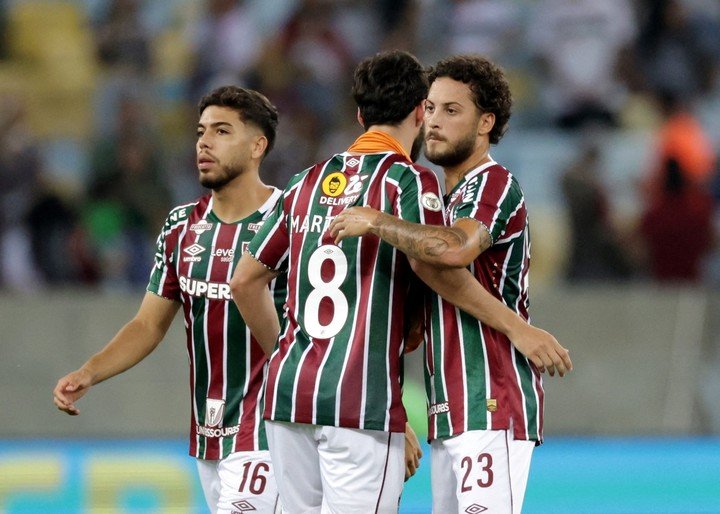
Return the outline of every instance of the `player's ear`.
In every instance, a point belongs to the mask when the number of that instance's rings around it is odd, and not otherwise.
[[[365,124],[364,119],[360,111],[360,108],[358,108],[356,117],[359,124],[364,128],[365,128]]]
[[[263,156],[266,150],[268,145],[268,139],[263,135],[255,138],[252,149],[252,158],[257,159],[262,159]]]
[[[483,136],[488,135],[494,126],[495,122],[495,114],[490,112],[486,112],[482,113],[478,122],[478,135]]]
[[[426,100],[422,100],[422,102],[415,108],[414,112],[415,122],[415,126],[417,127],[421,126],[424,122]]]

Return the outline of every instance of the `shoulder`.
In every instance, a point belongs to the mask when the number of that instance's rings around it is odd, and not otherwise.
[[[207,205],[209,201],[210,195],[206,195],[192,202],[175,206],[169,212],[164,223],[163,231],[166,232],[176,227],[186,224],[190,218],[191,215],[196,208],[202,204]]]
[[[520,185],[516,177],[505,167],[496,163],[494,163],[469,181],[466,187],[471,187],[476,184],[484,184],[484,188],[494,189],[498,188],[511,192],[516,195],[523,195]]]

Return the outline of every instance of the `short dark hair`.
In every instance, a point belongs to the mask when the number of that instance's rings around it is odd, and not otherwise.
[[[426,72],[416,57],[406,51],[394,51],[382,52],[361,61],[355,70],[352,94],[363,119],[365,129],[378,124],[399,125],[427,96],[429,85]]]
[[[482,56],[476,55],[459,55],[440,60],[429,72],[429,79],[430,83],[441,77],[447,77],[468,85],[472,93],[474,103],[481,112],[493,113],[495,117],[495,123],[489,135],[489,142],[496,145],[506,132],[508,122],[511,116],[512,98],[509,85],[501,68]]]
[[[208,106],[216,106],[227,107],[235,110],[243,122],[253,124],[262,131],[268,142],[264,155],[268,154],[273,147],[276,136],[278,121],[278,113],[276,107],[262,94],[254,90],[231,85],[216,88],[201,98],[198,104],[198,112],[200,116]]]

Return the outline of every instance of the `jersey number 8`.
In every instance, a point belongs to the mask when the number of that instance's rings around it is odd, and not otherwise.
[[[345,324],[348,316],[348,302],[340,288],[347,275],[347,258],[340,248],[334,245],[323,245],[316,249],[310,257],[308,264],[308,277],[313,289],[307,297],[304,312],[304,327],[307,333],[314,338],[323,339],[331,338],[338,334]],[[330,322],[324,325],[320,323],[320,304],[324,298],[329,298],[333,305],[333,314]],[[321,272],[322,267],[328,260],[332,261],[334,268],[333,276],[327,282],[323,280]]]

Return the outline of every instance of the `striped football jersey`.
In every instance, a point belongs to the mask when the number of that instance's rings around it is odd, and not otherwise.
[[[433,439],[456,435],[469,430],[512,430],[516,439],[542,441],[543,391],[541,377],[535,368],[511,343],[505,335],[486,325],[432,293],[429,312],[430,343],[425,348],[425,377],[428,400],[429,437]],[[487,229],[492,239],[492,246],[483,252],[470,264],[470,271],[485,288],[524,318],[528,319],[528,275],[530,256],[529,228],[524,196],[517,181],[505,168],[492,161],[467,173],[446,197],[446,220],[450,226],[461,218],[475,219]]]
[[[374,235],[346,239],[337,247],[327,229],[333,218],[346,207],[366,205],[412,222],[443,224],[439,182],[433,173],[392,152],[357,154],[345,152],[316,165],[293,177],[285,191],[277,209],[250,244],[249,253],[272,270],[287,270],[288,288],[286,315],[276,350],[270,360],[266,393],[265,418],[271,420],[397,432],[404,430],[406,417],[401,398],[404,338],[404,303],[412,273],[406,256]]]
[[[269,199],[258,211],[235,223],[223,223],[212,212],[212,195],[206,195],[194,203],[180,206],[171,211],[158,238],[154,265],[147,290],[167,299],[182,302],[190,368],[191,414],[190,439],[190,455],[203,459],[221,459],[235,451],[267,450],[262,410],[263,377],[267,367],[267,359],[259,344],[255,342],[234,303],[230,291],[229,282],[238,260],[249,242],[272,212],[282,192],[276,188]],[[280,276],[272,286],[279,313],[285,300],[284,277]]]

